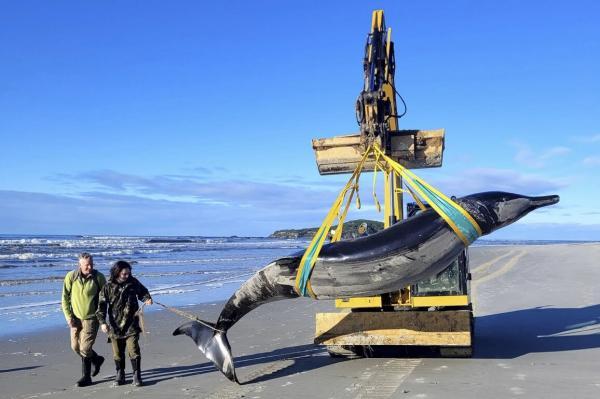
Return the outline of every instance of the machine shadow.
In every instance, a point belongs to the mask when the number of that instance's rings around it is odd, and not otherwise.
[[[595,348],[600,348],[600,304],[581,308],[559,308],[541,307],[525,309],[509,312],[476,317],[475,322],[475,350],[474,357],[501,359],[515,358],[530,353],[568,351]]]

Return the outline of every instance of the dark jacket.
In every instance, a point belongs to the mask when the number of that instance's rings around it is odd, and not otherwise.
[[[136,313],[139,309],[138,300],[145,301],[151,298],[147,288],[143,285],[135,278],[130,276],[125,282],[121,283],[111,280],[105,285],[100,293],[98,307],[96,315],[101,324],[108,324],[110,327],[110,336],[114,338],[122,338],[138,334],[142,331]],[[108,323],[105,322],[108,314]]]

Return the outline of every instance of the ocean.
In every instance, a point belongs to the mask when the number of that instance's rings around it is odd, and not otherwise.
[[[153,237],[109,236],[44,236],[0,235],[0,336],[17,335],[50,327],[66,325],[60,306],[62,286],[66,273],[77,268],[77,255],[84,251],[93,254],[95,268],[108,276],[110,267],[116,260],[125,260],[132,263],[132,274],[146,286],[157,301],[170,306],[184,306],[225,300],[251,275],[274,259],[288,255],[306,247],[308,241],[259,238],[221,237]],[[157,310],[158,306],[150,306],[147,311]]]
[[[251,275],[271,261],[298,251],[308,246],[308,240],[231,237],[145,237],[123,236],[56,236],[0,235],[0,336],[17,335],[50,327],[66,325],[60,306],[62,285],[67,272],[77,267],[77,255],[82,252],[90,252],[94,257],[95,267],[108,277],[110,265],[117,260],[126,260],[133,264],[133,273],[150,291],[156,300],[167,305],[179,307],[225,300]],[[474,245],[534,245],[561,243],[558,241],[509,241],[478,240]],[[147,311],[159,310],[158,306],[150,306]]]

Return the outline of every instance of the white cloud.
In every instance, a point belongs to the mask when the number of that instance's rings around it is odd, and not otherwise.
[[[466,170],[451,177],[442,179],[431,179],[432,183],[439,188],[446,194],[460,196],[479,192],[492,191],[505,191],[528,195],[537,195],[549,193],[554,193],[568,186],[569,182],[567,179],[554,177],[550,178],[534,174],[528,174],[508,169],[478,168],[474,169]]]
[[[586,136],[581,136],[575,137],[571,140],[579,143],[600,143],[600,134],[594,134],[596,135]]]
[[[592,166],[600,166],[600,156],[591,156],[584,158],[582,161],[583,165],[591,167]]]
[[[247,179],[225,180],[207,180],[203,177],[199,178],[185,175],[162,175],[149,177],[123,173],[111,170],[94,170],[75,175],[63,175],[59,176],[61,182],[71,183],[78,182],[81,189],[92,187],[97,191],[132,195],[152,199],[162,199],[213,204],[270,209],[274,208],[303,210],[319,208],[333,200],[341,185],[313,185],[299,179],[291,178],[285,182],[277,181],[272,182]]]
[[[556,146],[544,149],[537,153],[532,150],[529,146],[521,142],[516,141],[511,143],[514,147],[518,148],[514,158],[517,163],[533,168],[544,168],[548,163],[556,158],[569,154],[572,150],[570,148],[563,146]]]
[[[317,227],[324,216],[324,209],[301,210],[279,209],[258,209],[249,213],[239,209],[229,209],[224,212],[219,207],[202,204],[157,200],[125,195],[98,193],[86,193],[78,197],[0,190],[0,219],[3,223],[3,231],[15,234],[118,234],[141,235],[205,235],[209,236],[248,235],[267,235],[276,230],[288,228]],[[515,239],[600,240],[600,224],[554,223],[524,223],[520,221],[485,238],[492,239]],[[372,218],[379,219],[371,209]]]
[[[226,207],[204,203],[180,202],[136,196],[93,192],[83,193],[78,196],[57,195],[41,193],[0,190],[0,215],[3,231],[15,234],[116,234],[143,235],[204,235],[208,236],[249,235],[267,235],[278,229],[295,227],[318,226],[326,212],[325,208],[295,209],[275,207],[269,208],[255,208],[250,211],[239,207]]]

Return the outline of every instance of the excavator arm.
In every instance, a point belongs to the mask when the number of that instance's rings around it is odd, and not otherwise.
[[[360,129],[362,145],[367,145],[377,140],[380,147],[387,152],[391,152],[390,131],[396,131],[398,126],[398,118],[395,95],[394,79],[395,69],[394,45],[391,39],[391,28],[386,28],[384,16],[382,10],[373,11],[371,31],[368,35],[365,47],[365,53],[363,61],[364,77],[364,84],[356,102],[356,116]]]

